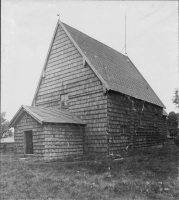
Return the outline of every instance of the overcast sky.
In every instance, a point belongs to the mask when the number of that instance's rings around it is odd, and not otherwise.
[[[21,105],[31,105],[32,100],[37,86],[40,75],[55,27],[58,19],[57,13],[60,13],[60,20],[120,52],[124,48],[125,34],[125,12],[127,16],[127,53],[129,57],[142,74],[164,104],[167,112],[173,111],[178,112],[172,102],[172,98],[175,88],[179,87],[178,66],[178,5],[177,1],[133,1],[129,2],[119,1],[77,1],[35,0],[2,0],[1,3],[1,64],[2,68],[1,85],[2,96],[1,111],[5,111],[7,119],[11,120]]]

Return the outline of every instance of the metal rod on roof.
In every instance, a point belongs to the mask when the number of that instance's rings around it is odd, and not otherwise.
[[[125,16],[125,55],[127,55],[126,50],[126,13]]]
[[[59,18],[60,21],[60,13],[57,14],[57,15]]]

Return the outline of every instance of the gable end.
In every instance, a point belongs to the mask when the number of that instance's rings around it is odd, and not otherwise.
[[[45,72],[49,57],[50,57],[50,53],[52,49],[52,47],[55,41],[55,39],[59,25],[61,25],[60,26],[66,34],[70,40],[76,48],[82,57],[83,61],[83,65],[85,66],[86,64],[86,62],[98,78],[102,83],[104,88],[106,88],[106,90],[108,90],[110,89],[108,85],[104,79],[102,77],[91,63],[84,53],[82,51],[78,45],[74,40],[63,24],[59,19],[58,21],[53,35],[48,52],[45,61],[40,77],[35,94],[31,105],[34,106],[35,106],[35,102],[38,91],[39,90],[42,79],[45,78],[46,74]]]

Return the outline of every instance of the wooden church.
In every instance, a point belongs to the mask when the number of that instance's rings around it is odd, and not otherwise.
[[[31,106],[22,106],[10,122],[10,127],[14,127],[15,145],[15,150],[18,155],[31,155],[38,159],[53,159],[80,156],[85,154],[96,155],[100,155],[119,154],[124,151],[130,146],[134,149],[149,147],[160,144],[164,141],[167,129],[166,124],[166,114],[164,110],[165,107],[161,101],[141,74],[129,58],[115,50],[58,20],[36,91]]]

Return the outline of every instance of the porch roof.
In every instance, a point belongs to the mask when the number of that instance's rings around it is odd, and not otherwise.
[[[27,113],[36,120],[40,123],[60,123],[77,124],[87,124],[82,120],[80,119],[72,113],[66,110],[59,109],[53,108],[44,108],[32,106],[27,106],[23,105],[18,111],[11,121],[10,122],[9,127],[13,127],[16,123],[21,115],[25,112]]]

